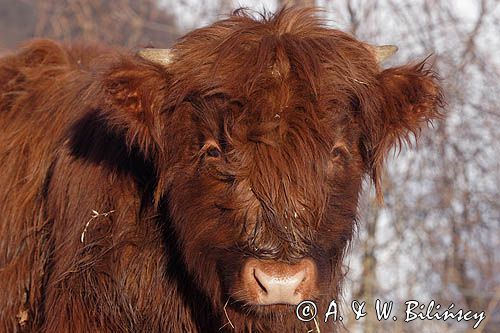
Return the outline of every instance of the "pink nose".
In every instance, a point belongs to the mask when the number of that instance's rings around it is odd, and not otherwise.
[[[249,259],[246,263],[243,269],[243,285],[248,291],[249,295],[253,296],[254,302],[259,305],[286,304],[296,305],[306,298],[310,297],[315,290],[316,286],[316,272],[315,265],[310,259],[302,259],[299,263],[292,265],[274,261],[262,261],[255,259]]]

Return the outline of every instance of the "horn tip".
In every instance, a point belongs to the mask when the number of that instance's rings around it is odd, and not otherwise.
[[[171,64],[172,60],[172,54],[171,50],[167,49],[145,48],[141,48],[143,49],[138,50],[136,54],[140,57],[146,60],[165,66]]]
[[[381,62],[388,58],[394,54],[398,51],[398,47],[395,45],[383,45],[379,46],[376,46],[373,48],[377,62]]]

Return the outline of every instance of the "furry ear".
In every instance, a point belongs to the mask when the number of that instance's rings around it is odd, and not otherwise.
[[[162,68],[138,59],[127,58],[118,62],[114,61],[112,65],[105,65],[102,71],[97,72],[90,87],[85,93],[93,98],[91,104],[83,106],[85,111],[72,125],[69,132],[71,150],[73,155],[91,162],[106,165],[113,168],[130,172],[145,169],[144,165],[153,162],[162,150],[160,139],[163,126],[161,114],[166,99],[167,89],[167,75]]]
[[[163,126],[160,118],[163,105],[166,99],[167,86],[167,76],[163,68],[137,59],[131,60],[127,59],[113,66],[104,72],[99,83],[103,100],[100,112],[103,118],[111,129],[115,128],[122,131],[128,147],[136,146],[146,155],[155,154],[160,147],[160,134]]]
[[[444,105],[442,93],[436,73],[423,62],[419,64],[392,68],[381,71],[377,76],[380,91],[376,95],[380,98],[367,97],[368,110],[364,110],[363,128],[365,141],[362,145],[369,171],[376,188],[378,202],[383,202],[383,196],[381,186],[381,171],[385,157],[392,147],[401,148],[403,143],[411,144],[412,135],[417,137],[421,129],[431,121],[442,117],[441,109]]]

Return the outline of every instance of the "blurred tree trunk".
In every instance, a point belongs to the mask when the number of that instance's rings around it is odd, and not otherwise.
[[[376,273],[377,263],[376,255],[378,222],[380,214],[380,207],[377,207],[375,202],[370,202],[367,214],[368,221],[364,226],[366,230],[363,247],[363,252],[361,260],[362,264],[361,279],[357,299],[366,302],[367,316],[362,322],[364,333],[373,333],[377,331],[377,321],[373,310],[375,307],[375,302],[378,292],[378,285]]]

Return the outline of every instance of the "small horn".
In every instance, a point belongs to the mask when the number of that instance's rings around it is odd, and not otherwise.
[[[170,49],[143,48],[138,51],[136,54],[142,58],[161,65],[166,66],[167,66],[172,63],[172,53]]]
[[[372,46],[373,51],[374,51],[377,62],[380,63],[391,56],[397,52],[398,48],[397,46],[393,45],[382,45],[380,46]]]

